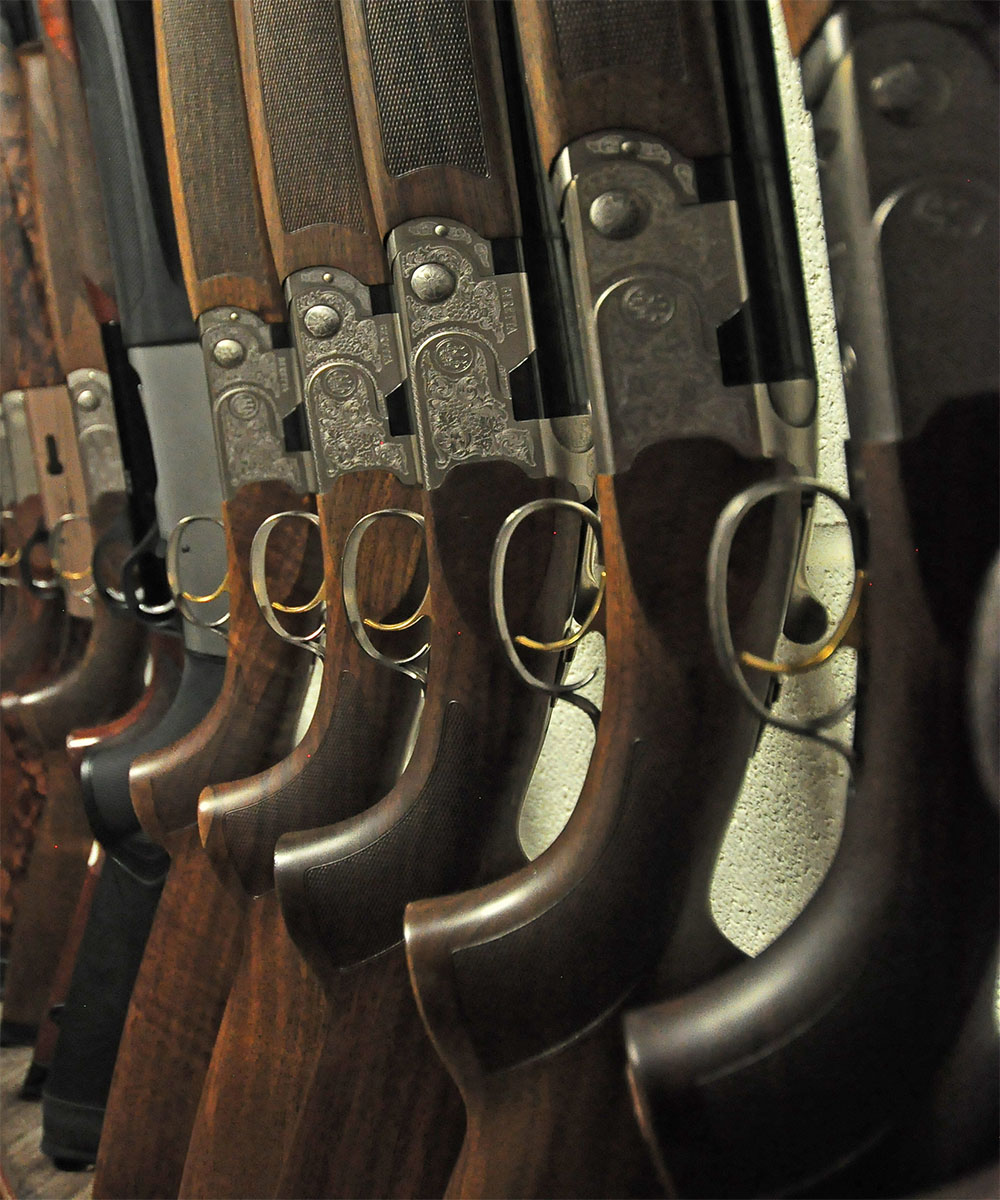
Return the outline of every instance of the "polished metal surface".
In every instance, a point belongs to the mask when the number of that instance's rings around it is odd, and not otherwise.
[[[998,388],[998,258],[997,77],[974,29],[955,27],[912,5],[887,6],[883,18],[854,33],[850,7],[830,18],[803,65],[808,98],[813,110],[832,278],[852,439],[889,442],[916,434],[947,399],[993,392]]]
[[[390,429],[387,397],[402,384],[405,372],[398,320],[394,314],[372,315],[369,290],[345,271],[317,267],[293,273],[285,284],[292,336],[301,373],[304,404],[319,490],[326,490],[341,474],[368,469],[390,470],[404,483],[416,484],[419,480],[415,438],[411,435],[396,436]]]
[[[92,369],[80,369],[70,373],[67,382],[73,403],[80,453],[86,480],[88,504],[92,510],[102,495],[118,493],[124,495],[126,488],[125,473],[109,377],[103,372]]]
[[[626,470],[643,448],[669,438],[705,436],[722,439],[747,456],[783,456],[801,469],[811,469],[815,453],[813,428],[814,386],[810,380],[783,381],[779,384],[726,385],[716,331],[746,303],[748,292],[735,202],[700,203],[693,164],[663,142],[639,133],[609,131],[581,139],[565,149],[553,169],[553,183],[563,210],[591,397],[598,471],[610,474]],[[803,415],[799,426],[783,420],[779,413]]]
[[[199,327],[210,394],[216,445],[225,498],[231,499],[244,484],[275,480],[284,482],[301,494],[315,491],[316,483],[311,452],[286,450],[282,422],[300,403],[296,371],[291,350],[273,348],[271,327],[254,314],[237,308],[214,308],[200,317]],[[220,364],[217,348],[221,342],[238,344],[241,354],[228,345],[223,351]]]
[[[12,473],[13,502],[20,502],[39,491],[37,476],[27,425],[25,409],[25,394],[23,390],[13,390],[4,394],[0,401],[10,457],[10,465]]]
[[[140,380],[140,393],[157,467],[156,512],[161,536],[166,539],[186,516],[200,516],[220,521],[222,513],[222,492],[202,350],[197,342],[131,349],[128,357]],[[212,591],[225,576],[227,564],[223,539],[190,533],[180,575],[187,590],[201,595]],[[218,655],[226,652],[217,637],[186,622],[183,633],[186,647],[196,652]],[[222,612],[213,611],[213,620]]]
[[[406,222],[389,236],[388,248],[407,361],[413,417],[417,431],[425,487],[436,488],[457,463],[507,461],[517,464],[531,477],[551,476],[571,479],[584,499],[591,490],[592,465],[589,451],[576,452],[561,440],[564,432],[547,419],[515,421],[509,375],[534,352],[535,341],[524,274],[494,275],[490,244],[464,225],[429,218]],[[574,419],[586,426],[587,418]]]
[[[270,596],[267,585],[266,563],[267,559],[267,545],[271,535],[279,522],[292,519],[306,520],[318,529],[320,525],[320,518],[314,513],[298,511],[285,511],[270,515],[257,529],[251,546],[250,563],[250,573],[253,592],[262,616],[269,627],[283,640],[303,647],[323,659],[325,655],[325,623],[322,610],[316,627],[307,635],[296,635],[287,630],[274,611],[278,608],[289,611],[287,607],[277,605]],[[309,605],[297,607],[293,611],[300,612],[322,607],[322,585],[320,593]]]

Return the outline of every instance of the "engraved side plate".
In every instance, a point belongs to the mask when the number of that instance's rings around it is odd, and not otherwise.
[[[616,132],[581,139],[563,152],[554,169],[554,184],[563,208],[591,392],[598,471],[610,474],[626,470],[643,448],[666,439],[703,436],[721,439],[748,456],[773,453],[791,438],[801,455],[802,431],[784,426],[768,399],[767,385],[725,386],[716,332],[748,299],[736,205],[732,201],[699,203],[693,164],[662,143],[644,135]]]
[[[296,371],[290,350],[273,348],[271,328],[254,314],[237,308],[216,308],[204,314],[198,322],[212,403],[213,424],[225,498],[230,500],[242,485],[279,479],[303,495],[316,490],[312,452],[285,450],[282,421],[300,403]]]
[[[449,470],[458,463],[511,461],[531,476],[580,474],[568,465],[567,452],[546,420],[515,421],[508,376],[533,352],[535,343],[524,275],[494,275],[489,243],[466,227],[452,221],[421,219],[401,225],[389,237],[388,248],[409,371],[411,404],[418,437],[425,487],[438,487]]]
[[[342,474],[368,469],[391,470],[403,483],[416,484],[420,480],[415,436],[391,433],[386,398],[403,383],[405,369],[397,315],[372,315],[369,289],[348,273],[331,268],[312,268],[292,274],[284,286],[303,384],[304,402],[319,487],[324,491]]]
[[[126,482],[118,431],[108,376],[103,372],[93,369],[80,369],[70,373],[67,379],[71,398],[86,486],[89,506],[93,510],[102,495],[126,493]]]
[[[997,78],[988,53],[968,32],[935,19],[895,14],[891,5],[881,19],[852,40],[850,7],[830,18],[803,65],[815,125],[825,222],[851,435],[861,441],[892,441],[916,435],[947,399],[995,392],[998,379],[998,265]]]
[[[39,492],[38,483],[25,410],[25,393],[21,390],[13,390],[4,394],[0,402],[9,448],[13,488],[13,500],[18,503]]]

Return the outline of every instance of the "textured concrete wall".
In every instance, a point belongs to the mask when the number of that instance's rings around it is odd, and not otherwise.
[[[844,760],[835,753],[787,733],[768,728],[749,767],[742,792],[722,848],[713,888],[712,905],[719,927],[744,951],[758,953],[795,917],[818,886],[834,854],[840,835],[847,776]],[[843,491],[846,487],[843,458],[846,422],[810,119],[803,106],[798,68],[789,53],[778,1],[773,0],[772,8],[792,170],[792,181],[802,248],[819,383],[819,475]],[[593,742],[590,721],[561,701],[554,711],[549,732],[522,815],[521,838],[528,854],[539,854],[564,826],[579,794]],[[841,612],[851,581],[849,542],[835,506],[823,503],[818,509],[807,572],[812,589],[833,611]],[[779,700],[779,711],[789,713],[825,712],[851,695],[854,679],[853,651],[836,655],[833,669],[788,681]],[[593,634],[582,644],[573,672],[601,668],[603,641]],[[599,677],[586,693],[599,699],[603,678]],[[833,734],[850,739],[849,718]]]

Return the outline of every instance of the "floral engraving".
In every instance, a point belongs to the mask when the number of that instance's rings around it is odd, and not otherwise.
[[[220,444],[223,448],[231,486],[235,489],[245,484],[267,479],[279,479],[295,489],[299,482],[294,465],[289,459],[277,431],[266,402],[242,388],[236,395],[223,399],[216,409]]]
[[[379,411],[375,384],[358,365],[347,362],[334,362],[323,367],[313,378],[309,386],[309,400],[319,427],[326,469],[331,475],[354,470],[383,467],[395,471],[404,471],[407,465],[402,447],[391,439],[386,416]]]
[[[409,291],[406,298],[412,338],[419,339],[430,330],[449,323],[472,324],[490,335],[492,341],[503,342],[506,336],[501,295],[496,279],[476,280],[474,267],[467,257],[451,247],[439,244],[408,251],[401,256],[402,271],[407,280],[417,267],[428,262],[436,262],[446,267],[456,278],[457,284],[451,297],[436,303],[423,303]]]
[[[436,468],[442,470],[457,462],[473,458],[508,459],[534,467],[534,451],[528,431],[513,429],[495,358],[484,343],[463,333],[448,333],[425,343],[417,353],[417,368],[420,390],[425,402],[423,414]]]

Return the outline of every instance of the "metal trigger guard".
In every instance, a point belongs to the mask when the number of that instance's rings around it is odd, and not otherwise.
[[[842,755],[853,769],[855,757],[852,747],[820,732],[838,723],[854,706],[855,698],[826,713],[804,721],[795,721],[778,716],[765,706],[749,686],[742,670],[744,665],[771,674],[797,675],[816,669],[831,657],[841,645],[858,612],[867,566],[865,530],[861,510],[849,499],[815,479],[796,476],[764,481],[744,490],[730,501],[718,518],[708,553],[707,574],[707,602],[709,626],[714,652],[722,670],[747,704],[765,723],[794,734],[810,738]],[[840,508],[847,520],[854,559],[855,579],[851,597],[843,616],[822,647],[804,660],[796,663],[779,663],[744,652],[738,655],[732,639],[726,590],[729,558],[735,535],[748,513],[764,500],[790,491],[826,496]]]
[[[425,522],[423,515],[410,510],[393,508],[378,510],[365,516],[354,525],[345,542],[341,568],[343,601],[350,626],[356,640],[363,650],[375,661],[416,681],[423,690],[426,686],[427,674],[425,667],[413,666],[429,651],[429,643],[424,643],[418,651],[404,658],[396,659],[382,653],[371,641],[366,627],[387,631],[400,631],[410,628],[423,616],[431,616],[428,587],[415,613],[401,623],[382,624],[362,618],[357,595],[357,561],[361,542],[368,529],[379,519],[396,516],[411,520],[424,532]]]
[[[92,566],[89,562],[83,571],[68,571],[63,569],[61,558],[59,551],[63,540],[63,532],[67,526],[75,522],[84,522],[91,527],[89,515],[69,513],[59,517],[50,531],[48,541],[49,554],[57,575],[69,585],[68,591],[77,598],[91,604],[97,589],[93,580]],[[92,582],[79,592],[73,588],[72,584],[89,578]]]
[[[30,591],[44,598],[55,599],[56,595],[63,592],[57,577],[46,579],[37,578],[32,571],[31,556],[36,547],[44,545],[48,551],[49,532],[41,521],[25,543],[18,565],[22,583]]]
[[[321,621],[310,634],[301,636],[290,633],[276,617],[275,610],[291,614],[301,614],[312,610],[322,603],[324,592],[323,582],[313,598],[305,605],[293,606],[271,601],[267,588],[266,569],[266,551],[269,538],[279,521],[286,519],[305,519],[319,529],[321,519],[315,514],[298,510],[291,510],[273,514],[261,523],[254,536],[251,548],[250,561],[251,582],[258,606],[265,621],[271,629],[287,642],[305,647],[323,660],[326,648],[320,640],[325,632],[325,622]]]
[[[596,670],[579,679],[550,684],[538,678],[525,667],[516,648],[517,644],[552,654],[573,646],[584,636],[596,617],[604,597],[604,575],[602,571],[596,598],[589,613],[578,631],[557,641],[545,644],[522,636],[512,637],[506,615],[504,589],[504,571],[509,546],[516,530],[525,519],[535,513],[549,509],[562,508],[576,513],[590,529],[595,538],[599,558],[603,561],[601,521],[597,514],[579,502],[557,497],[547,497],[524,504],[508,516],[501,527],[494,544],[490,567],[490,602],[495,628],[509,662],[520,679],[533,689],[566,700],[586,713],[596,726],[601,711],[590,700],[575,693],[595,678]]]
[[[228,639],[228,633],[222,629],[231,616],[229,611],[213,621],[202,621],[188,604],[209,604],[228,590],[228,571],[215,591],[205,596],[192,595],[182,589],[179,576],[179,559],[181,535],[186,527],[200,521],[211,522],[221,529],[225,528],[221,520],[215,517],[195,514],[182,518],[171,532],[167,541],[165,560],[168,584],[174,596],[176,605],[183,618],[196,627],[213,631],[224,639]]]

